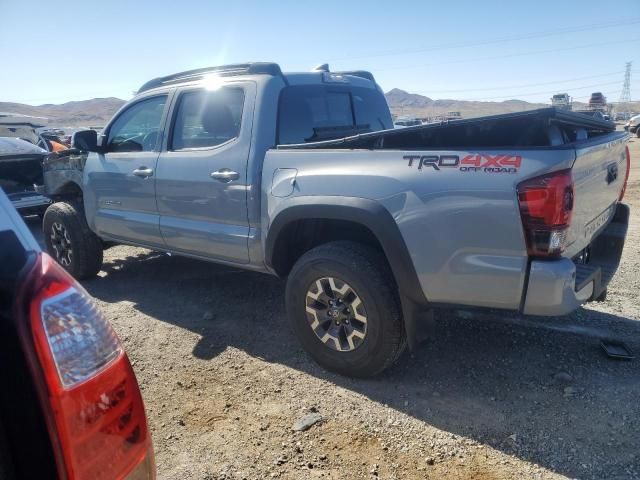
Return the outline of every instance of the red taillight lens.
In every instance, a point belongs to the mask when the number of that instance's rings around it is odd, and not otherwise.
[[[626,190],[631,167],[631,164],[630,151],[628,146],[625,146],[626,162],[626,170],[625,177],[622,189],[619,197],[619,201],[622,201],[624,197]]]
[[[568,229],[571,221],[574,191],[571,170],[563,170],[531,179],[519,184],[517,188],[518,198],[521,216],[527,242],[527,246],[529,255],[539,257],[557,256],[562,253],[566,245]]]
[[[30,318],[37,356],[44,372],[54,424],[52,441],[60,444],[67,477],[71,479],[124,479],[134,475],[136,479],[151,479],[155,477],[153,454],[143,403],[136,379],[128,359],[115,333],[93,300],[82,287],[46,254],[41,254],[32,275],[33,293],[30,305]]]

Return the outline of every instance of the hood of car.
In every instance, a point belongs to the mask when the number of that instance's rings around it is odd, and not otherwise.
[[[47,151],[29,142],[18,138],[4,137],[0,137],[0,157],[33,155],[46,155]]]

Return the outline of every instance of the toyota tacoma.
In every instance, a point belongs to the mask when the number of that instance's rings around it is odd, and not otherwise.
[[[310,355],[325,368],[350,376],[373,376],[392,364],[407,345],[415,345],[417,321],[439,308],[484,307],[538,315],[564,315],[590,300],[602,299],[620,261],[630,210],[622,201],[630,166],[626,132],[615,132],[612,123],[554,108],[395,129],[385,98],[371,73],[363,71],[333,72],[325,65],[306,73],[283,73],[276,63],[249,63],[187,71],[150,80],[114,117],[100,135],[93,131],[75,133],[76,154],[45,164],[46,193],[56,201],[46,211],[43,224],[48,251],[76,278],[87,278],[99,273],[104,248],[114,244],[129,244],[286,277],[286,307],[291,326]]]

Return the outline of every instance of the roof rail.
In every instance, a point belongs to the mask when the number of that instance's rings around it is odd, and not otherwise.
[[[349,75],[358,77],[366,79],[371,81],[376,84],[373,74],[370,72],[362,70],[355,70],[351,71],[347,71],[331,72],[337,75]]]
[[[233,64],[220,66],[208,67],[185,71],[161,77],[155,78],[143,84],[137,93],[139,93],[161,86],[189,81],[198,80],[209,74],[218,74],[222,76],[261,74],[276,76],[282,76],[282,72],[278,64],[267,62],[251,62],[253,63]]]

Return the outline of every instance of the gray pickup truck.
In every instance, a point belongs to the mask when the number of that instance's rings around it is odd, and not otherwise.
[[[151,80],[114,117],[100,136],[91,130],[75,134],[75,147],[87,151],[45,165],[45,185],[56,202],[47,209],[43,224],[48,251],[77,278],[91,277],[100,271],[104,247],[114,244],[130,244],[286,277],[286,305],[290,323],[307,352],[324,367],[351,376],[372,376],[389,366],[415,338],[417,321],[438,308],[488,307],[536,315],[563,315],[588,301],[602,298],[620,260],[630,213],[622,199],[630,167],[626,133],[613,131],[613,124],[582,115],[551,109],[395,129],[383,94],[369,71],[330,72],[326,66],[307,73],[283,73],[276,63],[252,63],[188,71]]]

